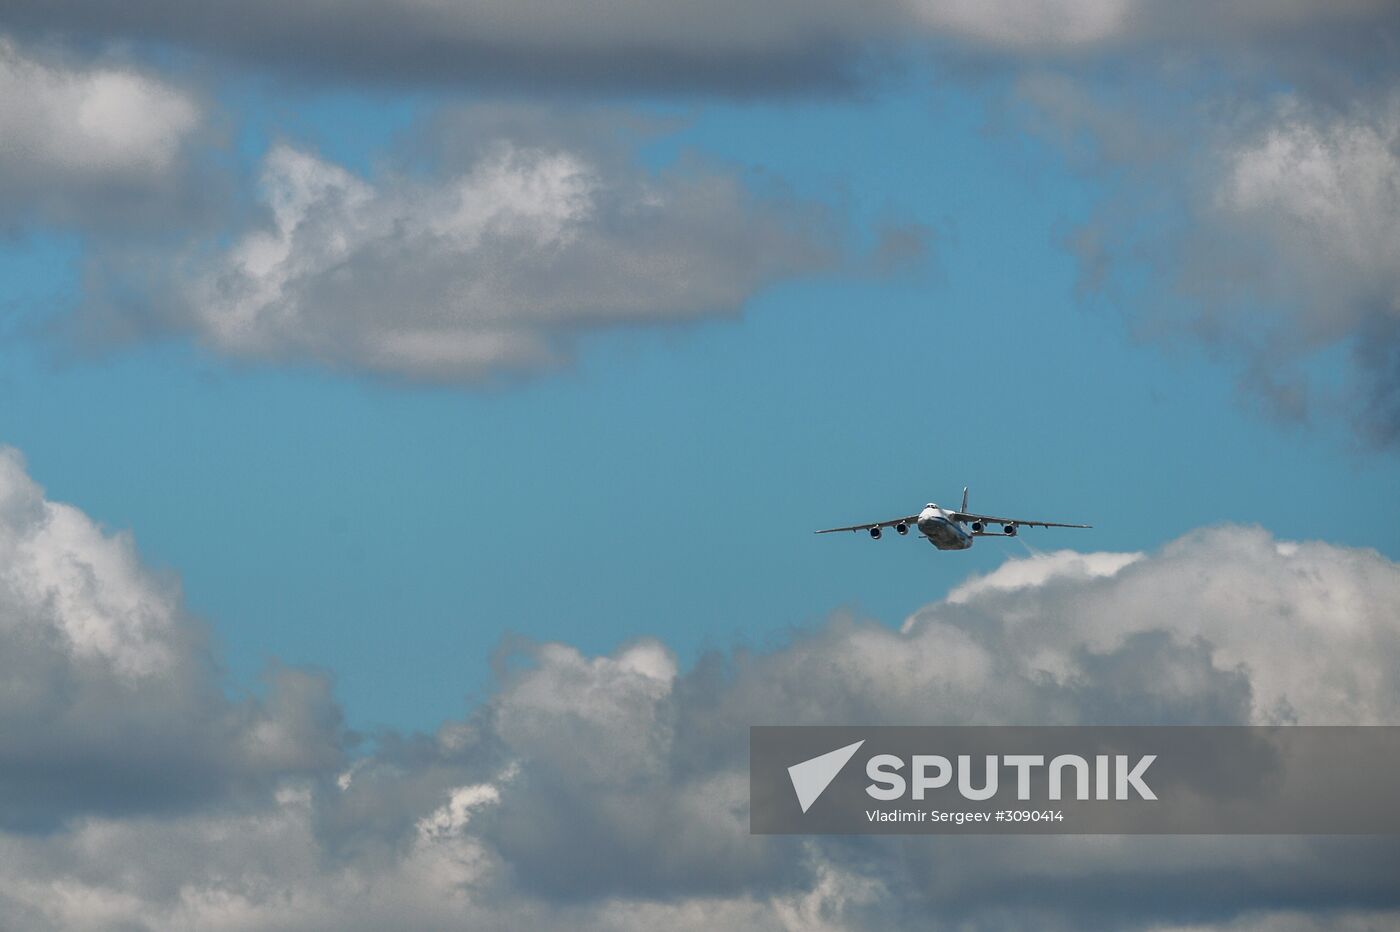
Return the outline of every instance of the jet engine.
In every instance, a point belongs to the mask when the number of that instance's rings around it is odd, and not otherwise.
[[[971,523],[971,530],[975,533],[979,533],[983,532],[985,527],[983,523],[979,521]]]
[[[909,531],[909,527],[907,523],[901,522],[894,527],[898,534],[903,535],[907,535]]]
[[[877,526],[878,527],[872,527],[869,532],[872,539],[878,540],[882,537],[882,532],[881,528]]]
[[[1003,526],[1003,531],[1006,536],[1016,536],[1017,532],[1017,526],[1014,524],[1008,524]]]

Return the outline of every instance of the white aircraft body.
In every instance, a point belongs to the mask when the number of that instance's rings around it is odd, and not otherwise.
[[[912,525],[939,550],[966,550],[972,546],[975,538],[982,536],[1015,537],[1019,526],[1040,527],[1088,528],[1087,524],[1072,524],[977,514],[968,511],[968,489],[964,487],[961,508],[955,511],[928,502],[918,514],[879,522],[820,530],[814,533],[822,534],[844,531],[858,532],[867,531],[873,539],[880,539],[883,528],[893,528],[901,535],[907,535]],[[1001,524],[1001,531],[988,530],[989,525]]]

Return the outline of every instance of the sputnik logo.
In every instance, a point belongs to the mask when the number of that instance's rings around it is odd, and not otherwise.
[[[864,743],[864,739],[854,743],[790,766],[788,772],[802,811],[806,813]]]

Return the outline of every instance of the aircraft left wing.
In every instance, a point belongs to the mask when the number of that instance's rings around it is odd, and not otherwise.
[[[985,524],[996,524],[1040,527],[1091,528],[1091,525],[1053,522],[1034,520],[1009,518],[962,512],[955,512],[950,515],[955,520],[961,522],[981,522]]]
[[[917,523],[918,515],[915,515],[878,522],[842,527],[819,530],[813,533],[819,534],[846,531],[858,532],[863,531],[868,531],[874,528],[894,527],[900,524],[913,525]]]

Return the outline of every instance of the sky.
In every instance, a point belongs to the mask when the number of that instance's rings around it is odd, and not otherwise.
[[[401,926],[891,928],[930,916],[975,927],[1382,927],[1398,919],[1389,839],[769,840],[746,835],[742,745],[750,723],[1398,722],[1400,497],[1395,495],[1400,398],[1400,21],[1387,3],[728,4],[699,19],[684,3],[323,3],[292,14],[271,3],[20,3],[0,14],[0,622],[10,683],[0,744],[0,849],[18,868],[0,887],[0,928],[308,928]],[[810,533],[956,502],[969,485],[973,510],[1095,525],[1088,531],[1038,529],[945,554],[918,540]],[[976,878],[983,869],[1024,884],[1025,900],[1006,904]],[[1229,881],[1207,891],[1190,866],[1204,861]],[[186,855],[113,866],[152,845]],[[661,820],[690,828],[694,841],[667,843]],[[1372,866],[1342,875],[1338,852]]]

